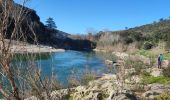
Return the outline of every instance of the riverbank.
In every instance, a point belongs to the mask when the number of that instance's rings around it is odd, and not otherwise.
[[[16,45],[11,46],[11,52],[14,53],[43,53],[58,52],[65,52],[65,50],[63,49],[56,49],[49,46],[37,45],[32,45],[28,44],[30,45],[18,45],[20,46]]]
[[[133,100],[157,100],[157,98],[160,98],[165,95],[165,96],[170,93],[170,81],[169,77],[165,76],[164,75],[164,69],[158,69],[156,65],[155,64],[157,63],[152,61],[156,61],[156,58],[149,58],[138,53],[132,55],[124,52],[110,52],[106,54],[112,55],[116,55],[117,59],[116,63],[115,61],[115,66],[117,66],[118,70],[119,73],[113,74],[103,74],[100,78],[93,80],[89,82],[85,85],[80,85],[76,87],[57,90],[50,92],[52,97],[56,99],[57,100],[122,100],[126,99]],[[25,100],[37,100],[37,98],[36,97],[32,97],[28,99]],[[90,59],[90,61],[96,61],[96,57],[95,59]],[[74,59],[79,57],[74,57],[70,59]],[[167,69],[168,65],[164,67]],[[78,55],[82,55],[79,52]],[[66,72],[65,70],[61,73]],[[68,65],[70,66],[70,62]],[[87,77],[91,77],[90,75]],[[30,46],[27,47],[31,47],[31,44]],[[96,68],[99,69],[101,68]]]
[[[119,60],[115,63],[118,63],[116,64],[119,70],[119,73],[115,74],[105,74],[100,78],[96,80],[92,81],[89,82],[88,85],[84,86],[80,86],[70,89],[72,90],[66,89],[61,90],[57,91],[55,91],[51,94],[56,95],[60,95],[60,98],[65,98],[69,96],[69,100],[90,100],[88,99],[97,100],[122,100],[126,99],[131,100],[163,100],[159,98],[168,98],[167,100],[169,99],[170,95],[170,81],[169,77],[163,75],[165,69],[166,71],[168,67],[168,65],[167,64],[163,65],[164,69],[158,69],[156,66],[156,61],[154,62],[151,60],[156,60],[156,58],[148,58],[145,56],[139,54],[133,55],[128,54],[126,53],[116,52],[112,52],[111,56],[113,54],[117,56]],[[99,50],[95,50],[99,52],[101,51]],[[102,50],[101,52],[106,52]]]
[[[57,49],[50,46],[42,45],[38,45],[30,44],[26,42],[12,40],[10,44],[10,52],[13,53],[43,53],[58,52],[65,52],[65,50],[63,49]],[[7,38],[5,41],[5,45],[8,46],[9,41]],[[1,48],[2,46],[2,44],[0,44]]]
[[[166,66],[162,69],[158,69],[155,65],[156,62],[152,63],[151,59],[147,58],[142,55],[131,55],[126,53],[116,52],[111,52],[113,53],[109,55],[115,54],[118,58],[118,59],[115,65],[116,65],[118,69],[116,74],[103,74],[100,78],[93,80],[89,82],[85,85],[80,85],[76,87],[57,90],[53,91],[51,94],[52,98],[54,98],[58,100],[126,100],[163,100],[159,98],[169,98],[165,100],[169,100],[170,94],[170,79],[168,76],[164,76],[164,71],[167,70],[168,66]],[[37,100],[35,99],[26,99],[29,100]],[[35,97],[30,97],[33,98],[37,98]]]

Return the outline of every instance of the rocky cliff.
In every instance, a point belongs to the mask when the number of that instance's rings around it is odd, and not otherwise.
[[[58,48],[69,49],[78,50],[82,50],[86,49],[90,50],[96,47],[95,43],[92,42],[88,40],[77,40],[69,38],[68,35],[70,35],[70,34],[63,32],[59,30],[53,29],[52,30],[47,28],[40,20],[40,17],[37,15],[35,10],[30,9],[26,7],[24,7],[24,11],[26,14],[24,15],[26,15],[23,21],[22,22],[22,28],[21,28],[24,33],[25,34],[27,38],[27,42],[31,43],[35,43],[34,38],[35,37],[34,34],[35,34],[37,39],[36,43],[44,45],[53,46],[51,47]],[[14,22],[11,16],[10,16],[9,20],[13,21],[11,22],[13,23],[8,23],[9,25],[8,30],[8,34],[6,38],[9,38],[11,35],[11,29],[12,31],[14,26],[15,20]],[[18,4],[15,4],[12,0],[10,2],[10,3],[14,3],[14,5],[18,7],[19,8],[23,7],[22,6]],[[3,12],[2,5],[0,8],[0,13],[2,13]],[[2,2],[2,0],[0,2],[1,4]],[[1,17],[3,17],[2,15]],[[31,29],[30,27],[31,25]]]

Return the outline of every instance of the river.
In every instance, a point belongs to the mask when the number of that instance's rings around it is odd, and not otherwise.
[[[38,58],[37,56],[36,61],[35,59],[37,66],[38,64],[40,69],[41,69],[43,77],[44,76],[51,76],[53,71],[53,75],[63,84],[67,84],[68,83],[68,79],[72,76],[75,75],[80,77],[87,71],[94,73],[98,75],[102,75],[104,73],[108,73],[109,71],[109,70],[106,66],[104,62],[105,62],[105,58],[102,56],[93,52],[78,51],[74,51],[68,50],[69,51],[61,52],[57,52],[49,54],[47,53],[43,54],[42,52]],[[23,56],[22,59],[23,60],[25,60]]]

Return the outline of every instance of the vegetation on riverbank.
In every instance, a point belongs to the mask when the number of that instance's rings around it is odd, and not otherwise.
[[[158,83],[166,85],[170,85],[170,78],[168,77],[162,76],[156,77],[152,76],[148,75],[150,76],[143,76],[143,81],[145,84],[149,84]]]

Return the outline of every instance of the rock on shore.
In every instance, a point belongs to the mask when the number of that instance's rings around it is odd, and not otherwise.
[[[40,53],[55,52],[63,52],[66,50],[62,49],[56,49],[48,46],[44,46],[30,45],[22,45],[16,46],[18,45],[13,45],[11,48],[11,52],[14,53]]]

